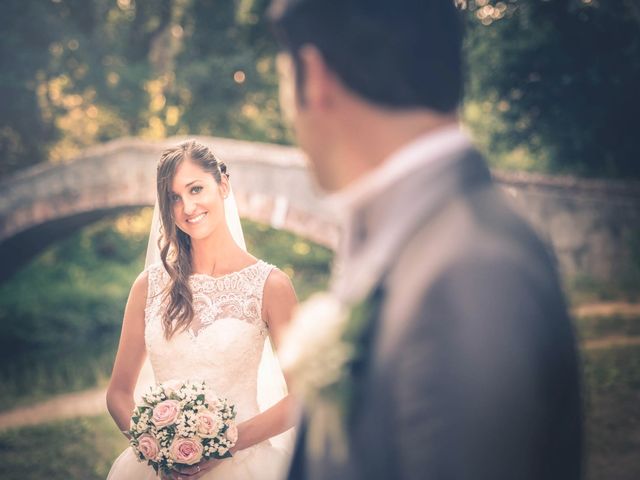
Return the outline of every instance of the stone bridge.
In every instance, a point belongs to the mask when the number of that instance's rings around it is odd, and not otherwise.
[[[80,228],[107,216],[153,204],[155,199],[155,166],[162,150],[185,139],[175,137],[159,142],[128,138],[121,139],[89,149],[69,163],[37,166],[0,181],[0,282],[5,280],[40,251]],[[513,203],[554,247],[564,274],[570,276],[581,275],[605,281],[640,272],[640,182],[617,182],[494,172],[495,179],[506,191]],[[306,167],[303,154],[296,148],[276,145],[208,137],[192,137],[211,147],[220,159],[228,164],[241,216],[301,235],[333,249],[339,241],[339,230],[335,220],[323,205]]]
[[[6,279],[39,252],[80,228],[108,216],[154,204],[156,165],[162,151],[186,139],[175,137],[159,142],[130,138],[124,138],[91,148],[69,163],[54,165],[39,165],[0,181],[0,282]],[[212,148],[218,157],[227,164],[241,217],[256,221],[292,232],[334,249],[338,240],[338,230],[334,220],[322,208],[321,201],[309,176],[302,152],[292,147],[208,137],[192,137]]]

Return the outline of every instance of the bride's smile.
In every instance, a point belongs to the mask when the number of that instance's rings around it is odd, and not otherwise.
[[[212,173],[206,171],[187,156],[177,167],[171,183],[171,190],[169,197],[176,226],[194,240],[199,240],[209,237],[219,230],[226,223],[224,209],[224,201],[228,193],[228,184],[226,176],[220,174],[220,182],[216,179]]]
[[[195,224],[199,223],[202,219],[203,220],[207,213],[208,212],[204,212],[192,217],[186,219],[186,220],[188,223]]]

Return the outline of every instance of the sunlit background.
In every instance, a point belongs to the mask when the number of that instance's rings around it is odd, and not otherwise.
[[[640,251],[640,143],[635,132],[640,101],[640,4],[635,0],[470,0],[465,5],[467,72],[463,120],[499,176],[539,224],[550,222],[549,239],[560,252],[563,278],[581,342],[584,368],[589,479],[640,479]],[[76,161],[87,148],[129,136],[152,142],[174,136],[201,135],[290,145],[294,140],[280,118],[274,62],[275,46],[263,17],[269,0],[0,0],[0,66],[0,230],[8,231],[5,192],[20,178],[33,170]],[[66,235],[0,282],[0,479],[104,479],[113,460],[127,443],[100,403],[110,374],[129,286],[143,267],[151,214],[150,207],[138,207],[105,217],[79,229],[70,228]],[[253,254],[279,266],[291,276],[301,300],[327,285],[333,251],[273,225],[243,220],[248,247]],[[562,225],[588,214],[584,205],[611,212],[591,222],[598,225],[581,239],[562,231]],[[565,204],[544,203],[544,210],[522,196],[544,188],[545,200],[558,195]],[[600,243],[621,255],[597,256]],[[81,416],[58,419],[64,406]],[[0,249],[7,256],[11,238],[0,238]],[[578,255],[589,246],[589,262]],[[571,242],[571,257],[562,249]]]

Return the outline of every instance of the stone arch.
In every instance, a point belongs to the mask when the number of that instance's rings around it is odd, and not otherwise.
[[[70,162],[56,165],[39,165],[0,181],[0,266],[0,282],[6,279],[36,254],[79,228],[111,215],[153,204],[155,200],[155,176],[156,164],[162,150],[186,139],[176,137],[158,142],[129,138],[120,139],[87,150]],[[323,245],[334,248],[338,239],[337,224],[324,210],[310,178],[301,151],[291,147],[210,137],[190,137],[208,145],[228,166],[241,217],[295,233]]]

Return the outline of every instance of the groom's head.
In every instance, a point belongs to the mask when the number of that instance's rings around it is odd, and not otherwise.
[[[270,11],[273,28],[282,49],[279,59],[281,78],[281,101],[286,114],[293,120],[299,142],[310,156],[321,184],[330,189],[338,186],[325,179],[321,169],[337,167],[333,165],[323,165],[321,157],[331,155],[332,137],[345,129],[340,120],[362,123],[362,118],[347,118],[359,108],[394,114],[405,112],[428,111],[437,115],[454,113],[462,96],[461,51],[462,36],[461,19],[452,0],[273,0]]]

